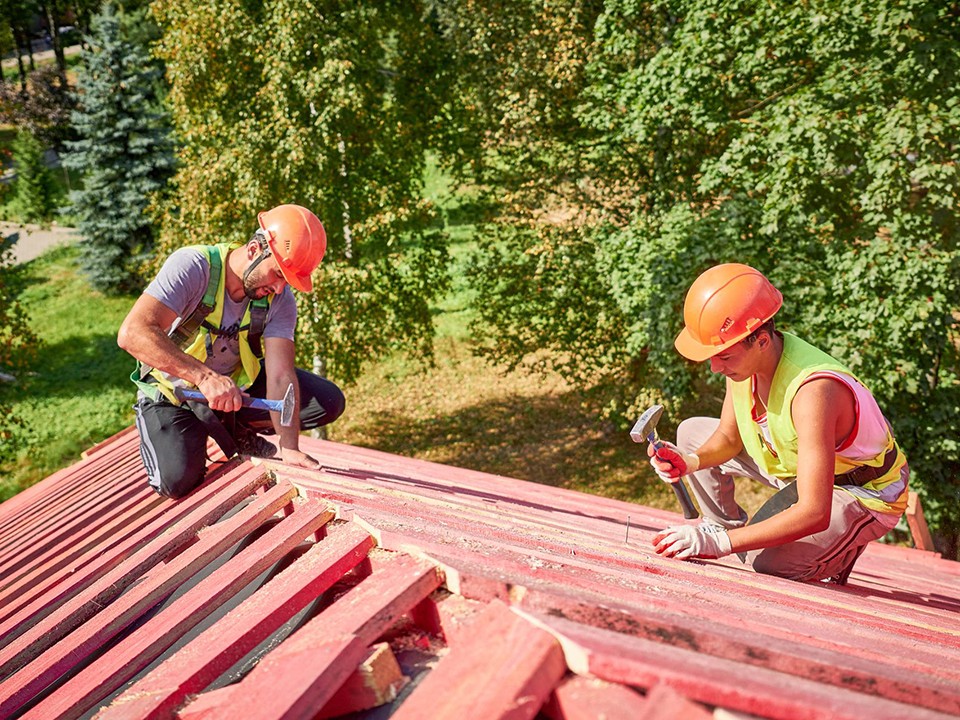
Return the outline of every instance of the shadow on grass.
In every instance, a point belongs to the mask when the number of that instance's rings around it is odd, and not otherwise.
[[[116,335],[110,334],[76,335],[60,342],[43,344],[37,352],[36,367],[43,369],[41,374],[32,375],[25,387],[31,396],[51,399],[61,397],[97,397],[107,389],[130,388],[132,402],[134,387],[128,379],[134,365],[133,359],[117,346]]]

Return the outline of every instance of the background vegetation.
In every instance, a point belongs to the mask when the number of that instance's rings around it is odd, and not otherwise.
[[[909,455],[916,487],[945,554],[956,558],[960,532],[958,298],[957,208],[960,197],[960,7],[955,2],[818,0],[790,5],[719,0],[431,0],[380,3],[158,0],[122,3],[128,43],[152,41],[177,144],[177,171],[163,193],[149,193],[160,262],[170,249],[203,238],[246,240],[257,211],[283,201],[314,207],[325,223],[332,243],[314,294],[301,298],[301,363],[321,368],[362,399],[334,431],[379,447],[649,502],[647,487],[663,492],[635,463],[623,432],[645,404],[664,401],[673,422],[692,412],[717,412],[721,388],[705,367],[684,363],[673,349],[684,291],[702,269],[724,260],[750,263],[770,275],[788,300],[777,322],[833,353],[873,388]],[[36,114],[36,134],[64,126],[50,114]],[[556,431],[536,444],[529,442],[541,425]],[[29,82],[13,105],[26,112]],[[432,185],[444,177],[454,184],[446,194]]]

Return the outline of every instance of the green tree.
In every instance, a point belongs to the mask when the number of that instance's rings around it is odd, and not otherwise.
[[[29,131],[33,135],[45,146],[57,150],[61,148],[63,141],[69,137],[70,127],[69,119],[74,103],[68,88],[61,83],[56,69],[48,66],[29,73],[28,78],[29,92],[22,92],[12,84],[0,83],[0,122],[13,125],[20,129]]]
[[[153,255],[154,235],[149,209],[173,172],[174,157],[168,124],[156,97],[156,73],[145,50],[125,39],[115,8],[108,2],[94,21],[79,76],[78,110],[73,113],[73,124],[78,140],[69,143],[64,165],[83,173],[83,188],[71,193],[72,208],[79,218],[81,265],[95,288],[107,292],[131,291],[139,286],[141,265]]]
[[[50,170],[46,165],[44,147],[28,130],[21,130],[17,135],[12,145],[16,176],[14,201],[17,213],[22,220],[28,222],[41,222],[49,220],[55,208],[55,189]]]
[[[479,250],[474,257],[471,278],[480,296],[474,328],[481,352],[499,364],[551,365],[585,385],[618,375],[622,369],[614,358],[623,356],[623,317],[603,287],[608,283],[596,258],[597,249],[588,230],[594,223],[623,215],[624,170],[607,177],[613,166],[602,163],[604,136],[588,128],[577,116],[587,82],[585,74],[594,44],[594,28],[605,3],[582,0],[500,0],[488,3],[437,3],[438,23],[454,57],[454,79],[448,102],[447,135],[441,138],[442,161],[469,182],[479,184],[492,220],[478,235]],[[542,348],[562,350],[546,356]]]
[[[960,34],[957,5],[919,1],[847,3],[825,0],[801,4],[608,0],[590,23],[562,28],[530,17],[531,3],[508,3],[532,26],[523,38],[501,42],[514,47],[546,33],[534,58],[549,58],[548,48],[585,48],[553,99],[563,105],[550,116],[571,118],[571,126],[502,123],[517,102],[540,94],[539,73],[508,75],[483,123],[494,141],[483,148],[489,166],[520,190],[503,209],[476,266],[483,312],[479,333],[495,339],[489,352],[513,359],[542,347],[553,348],[567,372],[585,382],[592,373],[620,381],[619,407],[628,411],[635,398],[664,397],[678,416],[720,387],[705,369],[682,362],[671,344],[682,323],[682,294],[699,272],[718,261],[743,261],[764,270],[787,295],[780,322],[846,361],[877,393],[911,459],[914,489],[919,489],[944,551],[955,557],[960,529],[960,450],[947,421],[959,409],[957,327],[959,288],[957,241]],[[480,39],[485,17],[459,17]],[[587,9],[591,4],[570,2],[549,8]],[[492,53],[490,72],[510,53]],[[599,318],[592,329],[580,309]],[[509,313],[511,295],[522,307]],[[489,120],[501,120],[501,138]],[[529,147],[529,162],[516,150]]]
[[[24,423],[13,414],[7,403],[7,398],[13,388],[22,387],[25,379],[23,372],[35,354],[39,341],[29,326],[26,313],[18,300],[21,284],[17,269],[12,263],[11,245],[18,237],[14,235],[6,238],[0,238],[0,462],[8,461],[15,456],[23,436],[18,430],[22,429]]]
[[[185,0],[161,0],[152,5],[164,34],[159,48],[170,83],[170,101],[183,143],[175,195],[164,220],[165,251],[198,237],[244,241],[255,228],[256,213],[283,202],[296,202],[314,210],[327,228],[329,248],[315,292],[301,301],[301,363],[318,358],[330,374],[345,382],[354,379],[362,362],[399,348],[430,358],[433,330],[429,304],[447,283],[444,239],[434,226],[434,210],[420,199],[426,151],[441,101],[441,46],[419,3],[354,4],[330,0],[306,3],[283,0],[248,4],[225,0],[199,5]]]

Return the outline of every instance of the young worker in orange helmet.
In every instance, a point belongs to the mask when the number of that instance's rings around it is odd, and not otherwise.
[[[715,558],[737,553],[758,572],[804,581],[831,580],[843,585],[865,545],[893,528],[906,508],[909,471],[906,460],[874,398],[849,370],[831,357],[793,335],[775,330],[773,317],[782,306],[782,295],[759,271],[742,264],[722,264],[705,271],[689,289],[684,306],[685,326],[674,345],[690,361],[709,361],[712,371],[726,376],[726,391],[720,418],[689,418],[679,425],[677,445],[670,444],[657,455],[648,447],[654,469],[666,482],[685,476],[705,518],[699,525],[672,526],[655,535],[653,543],[658,554],[680,558]],[[734,477],[747,477],[782,489],[750,520],[734,498]]]
[[[257,433],[278,435],[282,461],[302,468],[318,468],[317,460],[299,450],[299,431],[331,423],[342,414],[346,400],[336,384],[294,366],[297,307],[291,288],[304,292],[312,291],[312,275],[326,251],[326,234],[320,221],[309,209],[288,203],[258,214],[258,227],[248,243],[183,247],[172,254],[135,304],[119,328],[118,344],[139,361],[132,378],[140,390],[135,408],[143,460],[150,485],[161,495],[177,498],[186,495],[205,479],[207,436],[213,437],[228,457],[237,453],[268,458],[277,454],[277,447]],[[280,400],[292,383],[297,401],[291,427],[281,427],[277,413],[242,406],[243,395]],[[176,393],[176,388],[198,388],[208,403],[181,402]]]

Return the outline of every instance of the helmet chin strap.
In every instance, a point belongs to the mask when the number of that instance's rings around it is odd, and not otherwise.
[[[261,252],[260,254],[243,273],[242,279],[245,287],[248,277],[257,266],[263,261],[272,255],[262,234],[258,233],[257,236]]]

